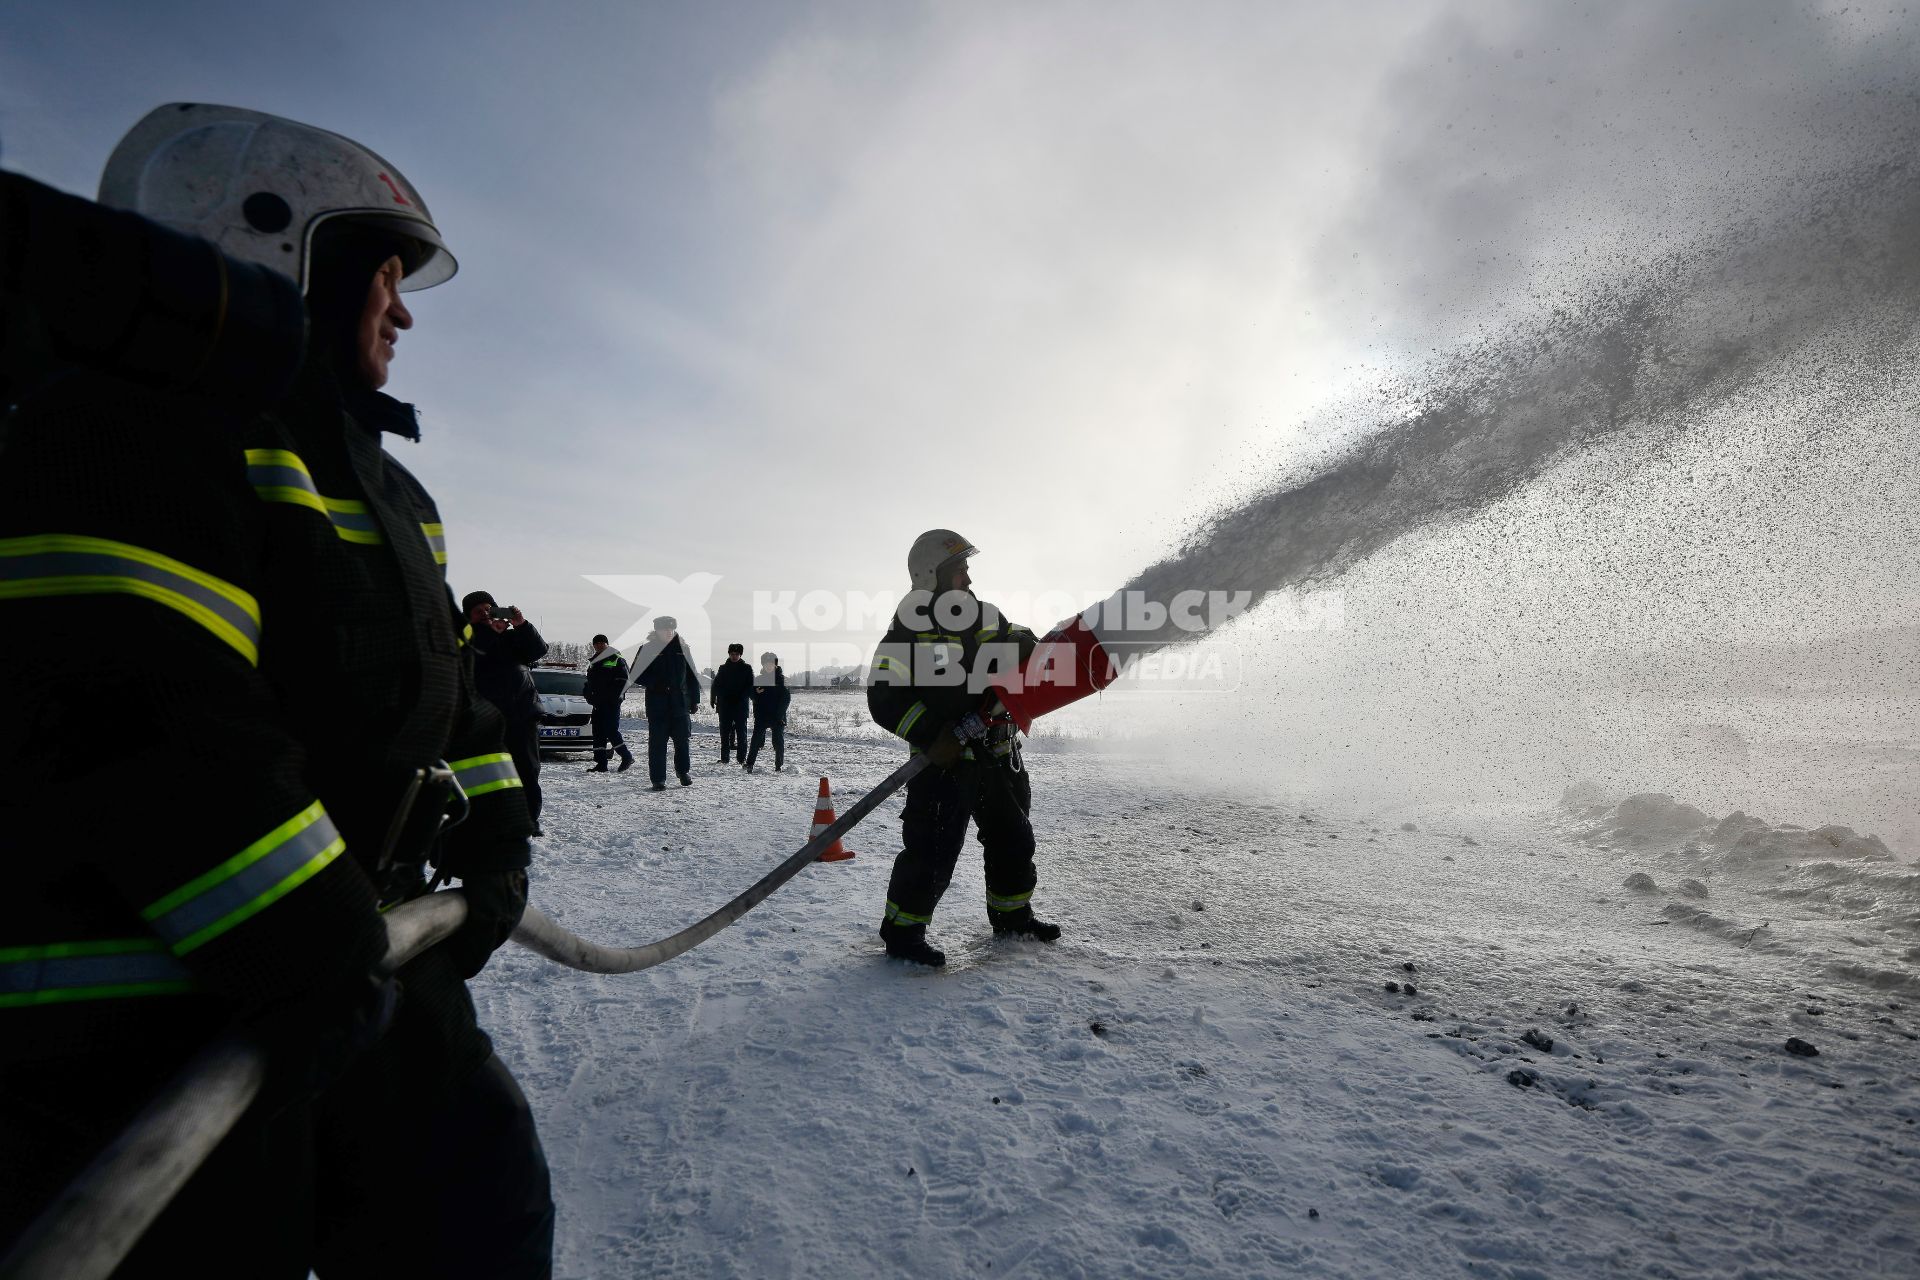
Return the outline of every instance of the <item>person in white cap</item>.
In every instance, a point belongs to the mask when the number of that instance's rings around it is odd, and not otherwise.
[[[143,1236],[116,1276],[550,1275],[553,1220],[548,1174],[524,1096],[480,1029],[465,984],[512,931],[526,904],[531,822],[496,709],[477,694],[446,572],[447,540],[432,498],[382,445],[420,436],[412,407],[383,394],[400,336],[414,325],[405,294],[449,279],[456,267],[420,194],[390,163],[349,138],[243,108],[178,103],[154,110],[123,139],[107,166],[100,197],[287,275],[302,289],[311,321],[304,365],[289,396],[270,412],[238,420],[206,402],[84,373],[58,381],[18,410],[0,473],[0,664],[8,673],[8,724],[110,723],[131,726],[109,753],[84,740],[0,733],[0,828],[17,851],[0,905],[0,1252],[198,1049],[231,1028],[267,1050],[266,1083],[250,1108]],[[425,892],[429,875],[459,879],[469,907],[464,929],[384,979],[382,909]],[[105,638],[139,656],[76,679],[57,655]],[[460,794],[465,819],[441,831]]]
[[[645,689],[645,709],[648,726],[648,758],[651,789],[664,791],[668,743],[673,745],[675,771],[681,786],[691,786],[691,710],[699,705],[701,694],[698,673],[684,642],[677,634],[677,619],[664,615],[654,619],[654,629],[632,663],[638,673],[633,683]]]
[[[774,772],[782,772],[784,765],[784,732],[791,695],[776,653],[766,652],[761,655],[761,666],[755,673],[751,696],[754,727],[750,747],[745,760],[746,771],[752,773],[767,736],[771,735],[774,758]]]

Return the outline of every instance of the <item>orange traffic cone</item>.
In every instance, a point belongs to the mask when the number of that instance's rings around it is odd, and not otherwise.
[[[820,777],[818,797],[809,839],[817,836],[828,828],[836,819],[827,777]],[[845,848],[841,840],[836,839],[830,847],[818,857],[817,861],[830,862],[850,860],[856,856],[855,852]]]

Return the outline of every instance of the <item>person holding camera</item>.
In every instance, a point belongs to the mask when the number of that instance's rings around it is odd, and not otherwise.
[[[444,531],[433,499],[384,444],[420,438],[414,409],[382,392],[400,335],[414,326],[405,294],[449,279],[456,267],[418,191],[378,154],[328,131],[242,108],[176,103],[154,110],[114,150],[100,200],[216,244],[228,257],[282,274],[300,288],[310,321],[304,358],[286,396],[264,411],[237,412],[210,397],[158,391],[98,370],[69,369],[20,402],[0,453],[0,637],[8,733],[0,733],[0,829],[11,853],[0,935],[0,1254],[181,1067],[219,1036],[238,1033],[265,1051],[265,1082],[249,1108],[140,1239],[115,1276],[550,1275],[554,1217],[548,1173],[525,1097],[481,1030],[465,983],[512,932],[526,906],[532,822],[498,709],[479,694],[446,573]],[[468,913],[461,930],[385,977],[382,909],[425,894],[429,877],[459,879]],[[142,659],[75,681],[60,654],[108,638],[137,647]],[[130,726],[110,754],[79,738],[29,730],[73,723]],[[146,284],[144,261],[123,261],[129,291]]]
[[[499,709],[507,724],[507,746],[524,787],[529,815],[534,823],[536,837],[543,834],[539,824],[542,801],[538,731],[541,708],[529,667],[547,654],[547,643],[516,606],[498,606],[490,592],[476,591],[467,594],[460,603],[470,629],[465,640],[474,656],[474,679],[479,692]]]

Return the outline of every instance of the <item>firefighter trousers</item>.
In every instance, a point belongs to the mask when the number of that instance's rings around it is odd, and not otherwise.
[[[902,822],[903,849],[896,858],[889,883],[886,921],[900,926],[926,925],[951,881],[971,821],[976,824],[983,855],[989,920],[1025,911],[1037,880],[1034,834],[1029,819],[1031,788],[1027,772],[1004,761],[961,761],[949,769],[927,768],[910,780]]]
[[[426,1276],[490,1277],[496,1280],[545,1280],[550,1277],[554,1218],[547,1167],[526,1099],[504,1064],[491,1055],[479,1068],[450,1083],[397,1071],[373,1059],[356,1066],[318,1098],[286,1106],[271,1116],[251,1107],[113,1273],[115,1280],[168,1280],[185,1275],[214,1280],[304,1280],[307,1276],[413,1280]],[[113,1137],[145,1100],[125,1097],[126,1062],[97,1057],[9,1067],[3,1074],[8,1091],[0,1103],[0,1190],[0,1252],[91,1154]]]

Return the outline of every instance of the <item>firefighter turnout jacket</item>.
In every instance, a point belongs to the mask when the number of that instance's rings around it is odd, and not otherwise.
[[[381,447],[383,431],[418,438],[412,408],[379,393],[342,394],[325,371],[310,371],[285,406],[247,421],[89,373],[54,383],[14,415],[0,457],[0,839],[8,850],[9,891],[0,897],[0,1053],[6,1060],[119,1053],[138,1077],[143,1047],[197,1043],[222,1022],[366,972],[385,949],[374,875],[384,836],[412,770],[445,759],[472,803],[470,817],[438,844],[436,866],[454,876],[527,867],[530,825],[497,710],[475,693],[462,624],[446,584],[447,544],[426,490]],[[459,976],[434,950],[403,970],[407,1005],[438,1027],[451,1063],[478,1065],[489,1050]]]
[[[942,727],[983,709],[990,677],[1016,672],[1037,646],[1031,630],[1006,620],[994,605],[975,601],[953,616],[941,617],[942,610],[930,607],[928,592],[912,592],[906,597],[877,649],[869,674],[868,700],[870,715],[879,726],[907,740],[914,755],[926,750]],[[1015,749],[1010,721],[1002,717],[991,724],[989,738],[993,756],[1005,757]],[[971,745],[962,758],[975,759]]]

